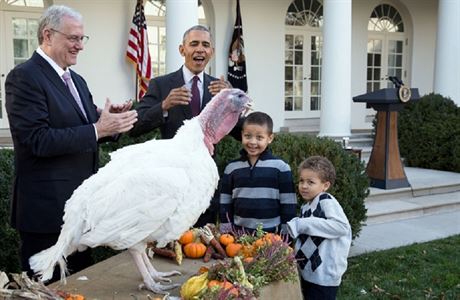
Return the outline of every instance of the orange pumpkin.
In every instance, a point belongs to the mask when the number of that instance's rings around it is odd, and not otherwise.
[[[232,257],[239,255],[242,249],[242,244],[236,243],[231,243],[226,246],[226,252],[227,256]]]
[[[234,242],[235,240],[235,238],[230,234],[222,234],[219,239],[219,241],[222,245],[227,246],[229,244]]]
[[[248,264],[253,262],[254,261],[254,257],[248,256],[250,257],[245,257],[243,260],[243,262]]]
[[[253,245],[243,245],[242,249],[242,253],[243,257],[252,257],[254,254],[256,249],[255,248]]]
[[[187,230],[187,231],[183,233],[179,239],[179,243],[183,245],[186,245],[194,241],[195,239],[195,235],[193,231],[191,230]]]
[[[266,241],[271,244],[272,242],[281,241],[282,239],[280,235],[272,233],[268,233],[262,238]]]
[[[215,286],[220,286],[218,287],[222,286],[221,284],[223,283],[217,280],[210,280],[208,283],[208,288],[211,288]]]
[[[204,256],[207,247],[202,243],[200,242],[193,242],[186,244],[184,247],[184,252],[187,257],[192,258],[200,258]]]

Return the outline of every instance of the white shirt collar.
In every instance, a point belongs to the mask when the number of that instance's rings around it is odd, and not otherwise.
[[[70,72],[70,68],[68,68],[65,70],[64,70],[50,57],[39,47],[38,47],[36,51],[39,55],[43,57],[52,67],[57,73],[62,80],[62,76],[66,71],[69,72]]]
[[[182,69],[184,81],[186,85],[190,84],[191,87],[191,81],[195,75],[184,65]],[[196,74],[199,78],[200,79],[199,84],[200,85],[204,84],[203,83],[204,71],[203,71],[198,74]]]

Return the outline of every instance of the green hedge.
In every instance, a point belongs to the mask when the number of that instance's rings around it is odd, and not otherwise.
[[[17,272],[20,270],[19,253],[19,237],[15,230],[10,227],[10,208],[11,186],[13,178],[14,167],[13,158],[13,151],[6,149],[0,149],[0,235],[1,239],[0,246],[0,270],[8,272]]]
[[[429,94],[422,97],[419,101],[413,102],[409,102],[399,114],[399,122],[398,126],[399,140],[401,155],[405,160],[405,164],[408,166],[449,171],[460,172],[460,109],[453,101],[438,94]]]
[[[297,167],[302,160],[311,155],[322,155],[328,157],[335,166],[337,174],[337,180],[330,192],[339,200],[350,222],[354,239],[359,235],[362,224],[366,219],[366,210],[364,206],[364,200],[368,194],[369,183],[365,171],[365,165],[358,160],[356,156],[343,150],[338,143],[328,139],[308,136],[288,134],[277,134],[271,146],[274,154],[282,158],[289,163],[293,172],[295,182],[297,182]],[[10,193],[13,170],[13,150],[0,150],[0,235],[2,239],[0,246],[0,270],[8,272],[19,272],[18,248],[19,249],[18,237],[15,231],[10,227],[9,222]],[[228,161],[238,157],[241,144],[232,138],[227,137],[216,146],[216,163],[221,174]],[[113,151],[122,146],[140,142],[153,138],[158,137],[158,130],[142,137],[134,139],[124,134],[117,144],[106,144],[102,145],[100,153],[101,167],[109,160],[109,152]],[[100,246],[93,251],[93,255],[96,261],[100,261],[118,252]],[[298,197],[300,205],[302,200]]]

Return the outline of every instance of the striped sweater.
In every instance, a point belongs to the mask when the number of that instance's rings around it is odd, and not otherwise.
[[[230,162],[226,167],[221,182],[220,207],[220,218],[223,223],[231,222],[233,224],[248,229],[256,229],[258,224],[262,224],[265,231],[278,231],[280,225],[284,224],[296,216],[296,209],[297,201],[290,166],[281,159],[272,155],[271,151],[267,149],[261,155],[255,164],[251,165],[247,157],[246,151],[242,149],[240,158]]]

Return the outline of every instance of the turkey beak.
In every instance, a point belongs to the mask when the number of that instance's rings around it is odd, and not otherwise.
[[[249,101],[245,106],[243,111],[242,114],[243,117],[247,117],[253,110],[253,105],[251,101]]]

